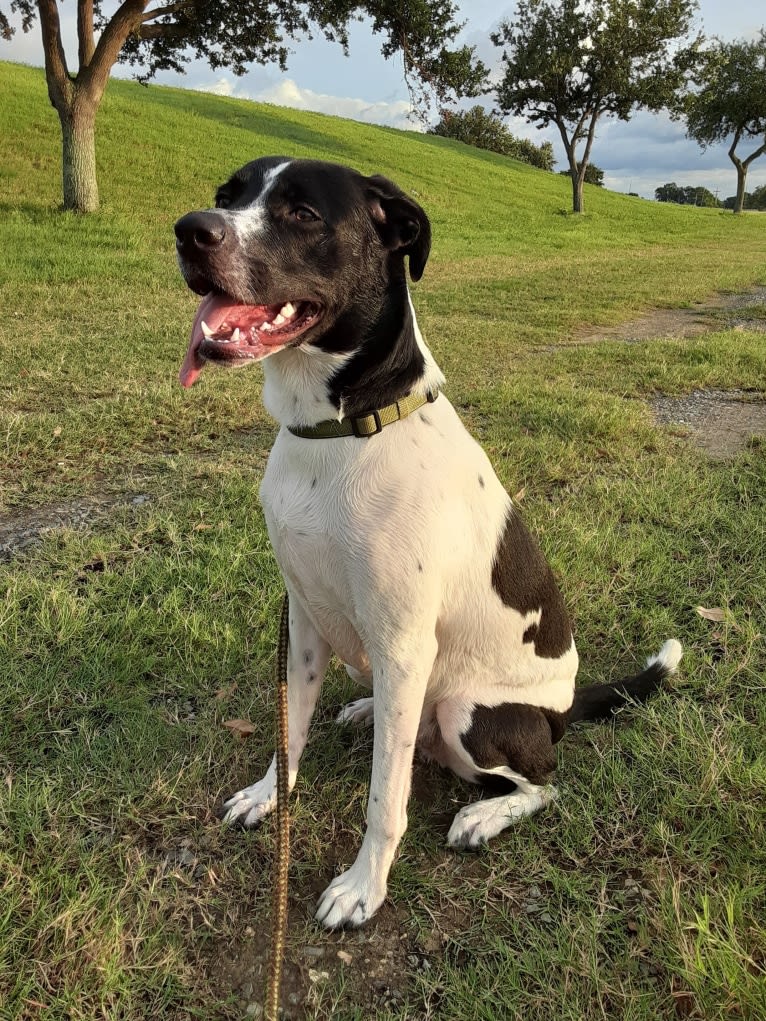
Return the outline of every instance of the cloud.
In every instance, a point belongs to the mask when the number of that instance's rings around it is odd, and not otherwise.
[[[639,112],[628,122],[612,120],[602,121],[598,128],[592,154],[593,161],[605,171],[605,185],[620,191],[635,191],[647,197],[653,197],[655,188],[672,180],[680,185],[703,186],[714,192],[718,189],[721,199],[736,192],[736,172],[727,155],[728,144],[714,145],[703,151],[693,140],[686,138],[684,124],[673,120],[666,114]],[[766,181],[766,161],[754,163],[748,176],[748,191]],[[741,146],[744,152],[752,151],[748,146]]]
[[[379,101],[374,102],[352,97],[341,97],[317,92],[300,86],[292,78],[282,78],[277,82],[253,91],[225,75],[213,82],[194,86],[197,90],[210,92],[219,95],[252,100],[302,110],[309,110],[364,122],[411,130],[423,130],[419,123],[411,118],[412,104],[407,100]]]

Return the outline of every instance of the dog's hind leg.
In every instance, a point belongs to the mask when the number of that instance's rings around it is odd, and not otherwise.
[[[371,726],[373,722],[373,697],[363,697],[346,704],[336,718],[336,723]],[[372,687],[372,677],[369,671],[363,672],[347,664],[344,664],[349,678],[356,683],[368,689]]]
[[[476,801],[464,807],[456,814],[447,836],[447,845],[456,850],[476,850],[524,816],[532,814],[554,801],[558,796],[556,788],[551,785],[541,786],[526,783],[523,791],[518,780],[519,789],[514,793]]]
[[[297,597],[290,593],[288,665],[288,723],[289,741],[288,754],[289,788],[293,789],[296,780],[299,760],[306,743],[310,721],[316,704],[331,653],[330,647],[311,624]],[[251,827],[256,825],[276,807],[276,762],[273,758],[269,769],[262,779],[239,791],[225,802],[223,821]]]
[[[348,724],[370,726],[373,724],[374,712],[373,697],[363,697],[347,704],[343,708],[336,718],[336,723],[341,724]]]
[[[564,734],[565,715],[525,704],[502,703],[492,707],[474,704],[466,699],[459,698],[440,703],[437,708],[437,717],[448,764],[459,775],[471,781],[500,783],[508,788],[508,793],[469,804],[457,813],[448,834],[447,842],[453,849],[476,849],[524,816],[534,813],[556,799],[556,788],[544,782],[556,767],[555,743]]]

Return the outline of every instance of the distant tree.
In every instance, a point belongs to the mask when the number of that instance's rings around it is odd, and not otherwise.
[[[668,202],[680,204],[710,207],[720,207],[721,203],[710,190],[702,186],[678,186],[675,182],[671,182],[655,189],[655,199],[659,202]]]
[[[734,214],[743,210],[747,175],[750,164],[766,152],[766,29],[761,29],[758,37],[751,41],[723,42],[719,40],[704,53],[695,75],[696,89],[687,96],[684,107],[688,135],[704,147],[732,138],[728,154],[737,170],[737,191],[733,208]],[[745,159],[735,151],[743,139],[754,139],[756,147]]]
[[[558,128],[567,156],[573,191],[573,212],[583,211],[582,189],[599,118],[604,115],[628,121],[635,109],[658,110],[676,102],[680,90],[685,86],[699,40],[687,42],[698,0],[518,0],[514,21],[505,21],[491,37],[496,46],[503,47],[504,76],[496,91],[501,112],[524,116],[541,128],[553,123]]]
[[[470,47],[448,48],[462,27],[455,19],[459,10],[453,0],[367,0],[361,4],[343,0],[209,0],[123,0],[110,15],[103,12],[107,5],[98,0],[77,0],[78,71],[71,73],[64,51],[57,0],[10,0],[10,12],[20,14],[23,31],[30,32],[38,15],[42,34],[49,99],[59,115],[62,131],[64,208],[84,212],[94,211],[99,205],[95,158],[95,118],[114,63],[123,62],[144,68],[144,81],[163,68],[183,73],[191,55],[207,60],[212,68],[229,67],[240,76],[250,63],[276,63],[286,70],[290,42],[317,29],[347,50],[349,24],[363,13],[372,20],[372,31],[383,35],[382,52],[386,58],[401,53],[406,78],[420,99],[430,89],[440,102],[451,96],[478,95],[487,72]],[[0,10],[0,36],[9,41],[15,31],[7,15]]]
[[[756,188],[752,193],[745,191],[743,199],[742,210],[758,210],[762,211],[766,210],[766,185]],[[723,204],[724,208],[733,210],[737,201],[737,196],[729,196],[724,200]]]
[[[599,187],[604,187],[604,171],[593,162],[589,162],[586,167],[584,175],[584,183],[592,184]],[[559,171],[559,174],[566,176],[571,176],[570,171],[566,169]]]
[[[678,186],[675,182],[670,182],[655,189],[655,199],[659,202],[684,203],[683,189]]]
[[[428,129],[428,133],[454,139],[470,145],[516,159],[548,171],[552,171],[555,161],[552,144],[548,141],[538,145],[528,140],[514,136],[500,116],[487,111],[478,104],[467,111],[451,110],[447,108],[440,109],[440,118],[437,124]]]

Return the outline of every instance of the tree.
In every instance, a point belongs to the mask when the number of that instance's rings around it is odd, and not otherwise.
[[[721,203],[710,190],[702,186],[679,186],[673,181],[655,189],[655,199],[659,202],[666,202],[703,207],[720,207]]]
[[[111,15],[105,14],[101,0],[77,0],[78,56],[76,73],[70,73],[63,45],[57,0],[10,0],[10,11],[21,15],[23,31],[30,31],[39,15],[43,43],[48,94],[62,124],[64,208],[89,213],[99,207],[95,160],[95,125],[97,111],[114,64],[121,61],[145,69],[144,81],[163,68],[183,72],[190,53],[207,60],[212,68],[231,67],[235,74],[244,74],[248,64],[276,62],[283,71],[287,68],[288,41],[310,34],[313,25],[347,52],[349,23],[363,13],[371,18],[373,32],[383,35],[382,55],[402,54],[405,76],[416,99],[422,101],[429,89],[440,101],[451,95],[477,95],[487,72],[470,47],[448,48],[462,26],[455,21],[457,6],[450,0],[368,0],[359,4],[344,0],[218,0],[122,0]],[[0,35],[7,40],[15,32],[7,15],[0,11]]]
[[[750,164],[766,151],[766,29],[761,29],[758,37],[751,41],[723,42],[719,40],[703,54],[695,78],[696,89],[687,96],[684,109],[688,135],[703,147],[732,138],[728,154],[737,171],[737,190],[733,212],[738,213],[743,210],[747,174]],[[758,140],[756,147],[745,159],[735,152],[739,143],[748,138]]]
[[[551,142],[545,142],[538,146],[529,140],[514,136],[500,117],[493,113],[487,111],[478,104],[466,111],[453,110],[443,107],[440,111],[440,118],[436,125],[429,128],[427,133],[454,139],[470,145],[516,159],[544,170],[552,171],[555,161]]]
[[[504,76],[496,91],[502,113],[524,116],[542,129],[552,123],[558,128],[567,156],[573,191],[573,212],[583,211],[582,187],[599,118],[604,115],[628,121],[635,109],[659,110],[675,102],[689,75],[700,39],[688,40],[698,0],[518,0],[515,20],[503,22],[491,37],[496,46],[503,47]]]

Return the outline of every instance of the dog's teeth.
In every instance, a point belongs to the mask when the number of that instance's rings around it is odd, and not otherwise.
[[[275,317],[273,321],[273,325],[278,326],[282,324],[286,321],[284,316],[280,313]]]
[[[296,310],[292,303],[286,303],[281,309],[279,315],[284,318],[287,319],[291,317],[295,314]]]
[[[212,330],[208,326],[205,321],[201,321],[201,329],[205,338],[210,338],[214,335]]]
[[[241,339],[240,328],[236,327],[230,337],[231,342],[235,343],[239,343]]]
[[[260,327],[259,329],[263,331],[270,331],[274,328],[271,322],[264,322]]]

